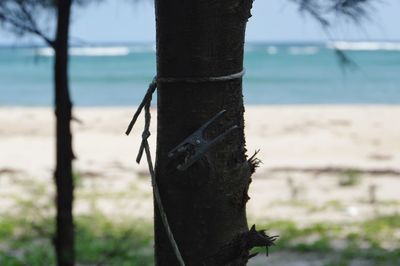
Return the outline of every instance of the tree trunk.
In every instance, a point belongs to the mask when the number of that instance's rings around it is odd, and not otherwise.
[[[58,1],[58,17],[55,44],[54,42],[55,56],[54,70],[55,98],[56,130],[56,168],[55,172],[56,194],[56,210],[57,208],[56,221],[55,248],[57,259],[57,265],[62,266],[69,266],[74,265],[75,256],[74,255],[74,230],[72,210],[73,200],[73,185],[72,162],[73,158],[71,130],[70,126],[72,105],[70,100],[68,80],[68,41],[71,5],[71,0]]]
[[[243,236],[249,232],[246,217],[245,205],[248,199],[247,193],[253,166],[246,159],[245,150],[242,86],[242,79],[220,82],[190,83],[179,82],[158,84],[158,120],[156,166],[156,179],[160,189],[161,196],[171,228],[186,265],[245,265],[248,257],[248,249],[244,242]],[[168,1],[156,0],[157,39],[157,74],[159,78],[208,77],[226,76],[242,71],[245,29],[253,0],[228,0],[208,1],[204,0],[190,1],[172,0]],[[168,158],[167,153],[222,109],[228,110],[206,134],[212,138],[234,125],[238,125],[239,129],[232,132],[220,143],[213,147],[202,160],[185,171],[175,170],[176,163]],[[157,207],[155,207],[155,243],[156,265],[169,266],[179,265],[166,234]]]

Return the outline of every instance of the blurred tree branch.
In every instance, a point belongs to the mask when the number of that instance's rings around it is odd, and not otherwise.
[[[0,22],[8,29],[18,35],[23,35],[29,33],[34,35],[40,38],[45,41],[48,45],[54,48],[54,40],[42,29],[38,25],[38,19],[33,18],[33,13],[39,18],[44,11],[55,11],[55,5],[54,1],[44,0],[2,0],[0,3]]]
[[[42,39],[45,43],[53,48],[55,44],[54,39],[55,38],[50,36],[55,33],[38,25],[49,27],[57,20],[55,18],[57,10],[57,4],[58,0],[0,0],[0,24],[10,31],[20,36],[27,34],[32,34]],[[73,4],[79,6],[85,6],[92,2],[101,2],[104,0],[72,0]],[[45,15],[48,16],[50,15],[52,19],[48,21],[44,21]]]
[[[332,16],[342,18],[349,20],[354,23],[359,24],[365,19],[369,19],[369,15],[373,8],[373,3],[378,1],[376,0],[289,0],[296,3],[299,7],[300,12],[308,14],[315,19],[324,27],[330,27],[332,24]]]
[[[333,41],[329,30],[332,26],[332,20],[335,18],[345,19],[360,26],[363,20],[369,19],[369,15],[373,10],[373,3],[374,3],[380,0],[290,0],[298,5],[301,13],[307,14],[316,20],[321,26],[323,30],[330,40]],[[347,54],[333,44],[332,48],[336,55],[341,66],[349,66],[356,67],[355,63]]]

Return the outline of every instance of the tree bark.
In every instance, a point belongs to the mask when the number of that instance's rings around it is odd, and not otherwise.
[[[246,265],[249,250],[243,244],[243,236],[249,232],[246,217],[245,204],[248,199],[247,192],[253,167],[246,159],[245,148],[242,87],[242,79],[220,82],[192,83],[158,83],[158,117],[156,167],[156,178],[169,223],[186,265]],[[204,0],[190,1],[172,0],[168,1],[156,0],[157,41],[157,74],[159,78],[208,77],[224,76],[242,71],[245,29],[253,0]],[[231,133],[220,143],[215,146],[197,163],[185,171],[175,170],[176,163],[168,158],[167,153],[222,109],[228,110],[222,118],[208,130],[207,136],[214,137],[233,125],[238,125],[239,129]],[[179,265],[165,232],[157,207],[155,207],[155,245],[156,265],[165,266]]]
[[[54,72],[55,96],[56,134],[56,169],[54,174],[56,186],[56,224],[55,247],[58,266],[70,266],[74,265],[75,258],[74,251],[74,229],[72,209],[73,205],[73,183],[72,162],[73,158],[72,145],[72,138],[70,125],[72,104],[70,100],[68,78],[68,44],[71,4],[71,0],[58,1],[58,9],[56,38],[54,44],[55,55]]]

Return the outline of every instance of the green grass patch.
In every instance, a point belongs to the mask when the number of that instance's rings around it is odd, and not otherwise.
[[[353,169],[349,169],[344,171],[343,172],[339,179],[339,186],[346,187],[354,186],[358,185],[361,181],[361,174],[359,170]]]
[[[340,224],[319,223],[303,227],[299,226],[293,221],[280,220],[269,223],[263,228],[269,228],[268,234],[279,234],[280,236],[275,246],[270,249],[271,253],[278,251],[286,251],[300,253],[315,253],[332,256],[332,260],[324,265],[351,265],[351,260],[360,259],[366,260],[374,265],[399,265],[400,259],[400,241],[396,230],[400,229],[400,217],[396,215],[379,217],[358,223]],[[120,220],[107,217],[100,213],[94,213],[90,215],[80,216],[75,218],[76,231],[75,238],[77,264],[84,265],[95,265],[99,263],[106,265],[153,265],[153,228],[147,221],[127,220]],[[0,221],[0,265],[11,266],[30,265],[34,266],[55,265],[55,261],[50,232],[54,232],[54,224],[52,219],[46,219],[38,221],[24,217],[3,217]],[[339,248],[333,244],[340,239],[344,245]],[[391,243],[391,248],[385,247],[387,242]],[[252,252],[265,252],[260,248]]]
[[[153,253],[152,248],[153,228],[143,221],[129,221],[119,222],[108,218],[100,214],[94,214],[89,216],[80,216],[76,217],[75,222],[76,232],[75,236],[76,252],[76,258],[77,264],[86,265],[96,265],[101,262],[104,265],[153,265]],[[24,222],[22,216],[19,221],[14,218],[8,217],[0,221],[0,265],[5,266],[13,266],[28,265],[32,266],[55,265],[55,258],[51,239],[52,235],[46,232],[54,232],[54,224],[52,220],[43,221],[34,227],[30,223]]]
[[[378,217],[363,222],[344,224],[318,223],[303,227],[298,226],[295,222],[291,221],[281,220],[272,222],[264,226],[264,228],[270,228],[270,235],[277,234],[279,235],[276,245],[271,248],[270,252],[283,251],[290,251],[303,253],[306,252],[321,253],[326,255],[330,255],[334,254],[335,260],[325,265],[349,265],[350,261],[354,259],[366,259],[374,265],[400,265],[400,239],[399,235],[400,225],[400,215],[392,215]],[[263,249],[255,249],[254,252],[263,252]],[[340,241],[340,246],[336,245]]]
[[[273,221],[262,227],[268,229],[267,233],[273,235],[279,235],[276,245],[269,252],[284,251],[295,252],[304,254],[309,252],[332,256],[333,260],[325,265],[349,265],[353,259],[362,259],[370,261],[378,265],[400,265],[400,215],[395,215],[377,217],[366,221],[346,224],[318,223],[300,227],[294,220],[283,220]],[[104,265],[144,265],[154,265],[153,254],[153,230],[151,225],[148,221],[130,220],[123,220],[119,217],[107,217],[98,211],[94,211],[89,215],[82,215],[75,217],[75,226],[76,260],[78,265],[96,265],[100,263]],[[12,216],[0,216],[0,266],[13,266],[28,265],[32,266],[55,265],[55,259],[51,238],[54,231],[54,210],[52,198],[48,190],[49,185],[41,184],[36,186],[30,185],[30,197],[16,199],[16,214]],[[341,208],[340,202],[333,201],[326,204],[329,208]],[[114,194],[99,194],[95,192],[91,194],[94,198],[102,196],[113,197]],[[256,249],[256,251],[264,253],[265,249]],[[299,202],[306,208],[307,204]]]

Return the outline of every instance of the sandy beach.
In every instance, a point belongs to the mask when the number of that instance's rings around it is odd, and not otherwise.
[[[272,107],[254,106],[247,107],[245,115],[246,125],[247,147],[250,153],[254,150],[260,149],[259,157],[263,160],[264,164],[261,170],[271,170],[279,168],[300,168],[349,167],[367,169],[385,169],[400,170],[400,106],[316,106],[276,106]],[[79,158],[77,162],[79,169],[86,171],[90,166],[107,171],[107,167],[114,162],[130,168],[141,168],[132,163],[140,138],[140,131],[143,121],[139,120],[137,128],[129,138],[123,134],[135,108],[75,108],[74,115],[80,122],[73,122],[74,148]],[[0,122],[1,168],[7,167],[31,173],[50,170],[53,166],[54,122],[53,111],[49,108],[32,108],[2,107],[0,111]],[[155,110],[153,109],[152,131],[155,132],[156,122]],[[153,134],[150,140],[156,139]]]
[[[338,223],[360,221],[382,214],[394,214],[400,211],[400,194],[398,190],[400,183],[400,106],[321,106],[248,106],[245,113],[247,146],[250,155],[260,148],[259,158],[264,162],[254,176],[250,191],[251,199],[248,204],[248,216],[251,223],[265,223],[269,221],[295,219],[297,223],[303,226],[318,222],[333,222]],[[75,213],[79,214],[89,212],[95,203],[97,210],[114,217],[131,217],[151,222],[152,216],[151,186],[144,162],[137,166],[135,159],[139,145],[143,120],[140,120],[132,135],[128,137],[123,133],[135,109],[136,108],[75,108],[74,115],[79,121],[73,123],[74,149],[78,159],[74,162],[75,172],[79,173],[80,179],[76,191]],[[33,108],[1,107],[0,115],[0,213],[13,213],[15,195],[24,195],[32,186],[21,186],[19,179],[45,185],[45,195],[53,195],[52,174],[54,162],[54,118],[52,108]],[[154,153],[156,109],[153,110],[151,145]],[[285,261],[281,262],[272,256],[275,265],[285,265]],[[263,265],[264,257],[257,260],[254,265]],[[303,265],[321,265],[317,263]],[[95,189],[96,195],[91,194]]]

